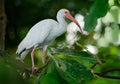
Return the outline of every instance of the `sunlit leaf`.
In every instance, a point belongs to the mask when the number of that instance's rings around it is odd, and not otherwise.
[[[93,31],[94,30],[96,25],[97,25],[97,19],[104,16],[107,12],[108,10],[108,0],[95,0],[95,4],[91,7],[89,13],[85,18],[85,30],[89,32]]]
[[[60,84],[60,82],[57,75],[54,73],[49,73],[47,74],[42,76],[40,80],[40,84]]]
[[[52,59],[50,62],[50,66],[49,66],[45,69],[48,71],[43,71],[39,76],[39,78],[37,82],[37,84],[67,84],[65,80],[60,77],[56,68],[56,65]]]
[[[86,80],[90,79],[94,77],[89,68],[88,68],[84,65],[75,61],[72,61],[68,60],[70,61],[66,60],[68,61],[64,60],[60,60],[59,58],[58,62],[59,64],[58,71],[61,77],[65,79],[66,81],[67,79],[68,84],[77,84],[81,82],[82,80]]]
[[[60,54],[64,56],[60,56],[62,59],[62,57],[65,58],[69,58],[73,59],[77,60],[75,59],[79,60],[83,60],[95,63],[99,60],[98,59],[94,57],[93,56],[91,53],[84,51],[70,50],[69,51],[65,50],[64,51],[61,49],[50,48],[52,49],[50,50],[54,53]]]

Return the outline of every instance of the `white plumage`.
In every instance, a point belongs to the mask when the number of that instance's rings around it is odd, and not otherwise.
[[[37,48],[41,47],[43,48],[42,57],[42,61],[44,64],[44,58],[45,52],[49,43],[55,39],[55,38],[59,36],[65,32],[67,27],[67,22],[66,24],[65,18],[67,18],[71,20],[76,23],[79,27],[81,31],[82,32],[81,28],[80,27],[80,26],[76,20],[72,17],[67,9],[62,9],[58,11],[57,16],[57,21],[50,19],[46,19],[39,22],[32,27],[29,31],[26,36],[19,45],[18,47],[18,51],[17,49],[16,54],[21,55],[21,59],[24,59],[27,54],[31,51],[33,52],[31,52],[32,66],[32,72],[33,72],[35,68],[34,67],[34,57],[33,59],[34,54],[34,50]]]
[[[49,39],[51,40],[55,38],[51,38],[50,36],[49,36],[51,31],[52,31],[52,28],[55,28],[51,26],[56,25],[56,27],[58,23],[55,21],[51,19],[47,19],[39,22],[30,29],[26,36],[19,45],[18,48],[17,52],[15,52],[19,54],[20,52],[22,56],[22,59],[24,59],[24,57],[28,54],[26,52],[28,52],[26,50],[30,51],[33,47],[39,47],[39,45],[44,48],[46,45],[45,44],[49,43],[44,41],[47,40],[48,36],[50,37]],[[24,54],[22,53],[26,53],[27,54]],[[50,23],[51,21],[51,25]],[[24,49],[25,51],[23,51]]]

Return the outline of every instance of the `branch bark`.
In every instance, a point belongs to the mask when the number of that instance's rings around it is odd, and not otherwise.
[[[3,57],[1,58],[0,59],[5,58],[3,59],[8,61],[6,62],[9,62],[14,65],[21,69],[24,69],[22,70],[26,71],[31,74],[32,73],[31,68],[31,67],[24,63],[18,60],[17,60],[8,54],[4,51],[0,51],[0,57]],[[116,71],[120,72],[120,68],[112,68],[114,69],[110,69],[100,72],[97,73],[93,72],[93,74],[97,74],[96,75],[104,78],[113,79],[119,79],[120,81],[120,76],[116,76],[110,75],[107,74],[115,71]],[[47,63],[41,66],[37,68],[39,69],[35,69],[37,70],[32,74],[37,76],[38,76],[38,75],[41,71],[43,69],[48,66],[49,62],[50,64],[50,59],[47,60],[49,61],[45,62]],[[96,65],[97,64],[93,65],[91,69],[93,69]]]
[[[110,69],[97,73],[93,73],[99,76],[104,78],[115,79],[119,79],[120,81],[120,76],[116,76],[108,75],[107,73],[113,72],[116,71],[120,72],[120,68],[112,68],[114,69]]]
[[[0,50],[4,50],[5,48],[5,34],[6,24],[7,20],[5,12],[5,0],[0,0]]]
[[[6,51],[1,51],[0,49],[0,59],[2,59],[2,58],[6,61],[13,65],[17,66],[18,69],[22,69],[23,70],[28,72],[26,73],[32,74],[32,70],[31,68],[32,67],[28,65],[21,61],[16,59],[12,56],[7,53]],[[50,61],[50,59],[48,59],[46,63],[43,65],[42,65],[36,69],[36,70],[33,74],[34,75],[38,76],[41,71],[42,70],[46,67],[47,67]]]
[[[108,75],[107,73],[113,72],[116,71],[120,72],[120,68],[114,68],[102,71],[102,72],[95,73],[93,70],[96,66],[98,63],[96,63],[92,66],[91,67],[91,71],[93,71],[93,74],[97,74],[96,75],[104,78],[115,79],[120,79],[120,76],[116,76]]]
[[[115,79],[119,79],[120,81],[120,76],[116,76],[106,75],[99,73],[94,73],[97,75],[104,78]]]

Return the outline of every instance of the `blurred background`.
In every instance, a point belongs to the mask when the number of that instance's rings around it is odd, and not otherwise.
[[[5,1],[5,12],[7,19],[5,33],[6,31],[5,38],[5,51],[9,54],[14,57],[16,57],[15,53],[17,49],[18,44],[20,43],[27,33],[32,26],[41,20],[49,18],[55,19],[56,21],[56,14],[59,9],[64,8],[68,9],[71,13],[79,22],[83,30],[84,28],[85,22],[84,20],[85,16],[89,14],[91,7],[93,7],[95,0],[2,0]],[[105,62],[100,66],[96,66],[95,71],[98,72],[108,69],[115,68],[120,68],[120,0],[108,0],[109,7],[105,16],[98,18],[94,29],[93,32],[89,32],[85,30],[84,31],[85,36],[79,36],[77,32],[78,32],[78,30],[77,26],[72,23],[68,21],[69,25],[68,24],[67,32],[55,40],[50,46],[51,47],[61,47],[59,48],[66,46],[66,47],[74,49],[74,50],[79,49],[78,45],[81,46],[81,45],[87,48],[89,52],[90,52]],[[0,53],[1,57],[0,58],[0,83],[3,84],[9,83],[10,84],[22,84],[20,83],[27,84],[35,84],[36,82],[37,77],[35,76],[31,76],[27,73],[24,77],[24,73],[21,69],[16,71],[17,67],[18,66],[16,66],[10,62],[3,59],[8,59],[1,56],[5,54]],[[93,79],[88,81],[84,81],[80,84],[119,84],[120,82],[120,78],[119,80],[100,77],[97,77]],[[36,61],[36,65],[40,65],[41,64],[40,57],[41,52],[37,51],[36,50],[36,55],[35,59]],[[31,66],[31,63],[30,56],[27,56],[26,60],[25,58],[25,63],[26,63]],[[111,75],[111,74],[115,76],[120,76],[120,72],[114,72],[109,74]],[[104,11],[100,10],[99,9],[99,13]],[[71,28],[75,27],[75,29]]]

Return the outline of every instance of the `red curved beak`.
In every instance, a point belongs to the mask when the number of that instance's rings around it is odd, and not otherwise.
[[[79,28],[81,33],[83,34],[83,32],[81,28],[81,27],[76,19],[68,12],[67,12],[65,16],[67,18],[74,22]]]

